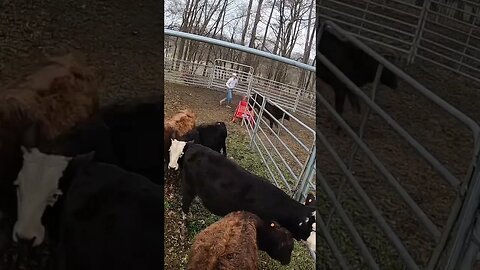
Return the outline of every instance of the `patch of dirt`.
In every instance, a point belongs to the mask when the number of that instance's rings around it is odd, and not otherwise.
[[[163,84],[163,20],[161,16],[162,4],[158,1],[137,1],[133,7],[131,2],[123,0],[115,1],[72,0],[58,1],[49,0],[43,1],[28,1],[24,0],[12,1],[7,0],[0,3],[0,85],[6,85],[25,73],[32,65],[44,59],[44,55],[60,54],[72,51],[77,51],[85,55],[91,64],[97,68],[105,77],[105,88],[102,101],[109,103],[119,99],[130,98],[137,96],[147,96],[161,91]]]
[[[211,90],[205,88],[165,83],[165,118],[170,117],[179,110],[189,108],[197,114],[197,124],[222,121],[226,123],[228,132],[227,145],[228,157],[234,159],[245,168],[262,176],[266,176],[265,169],[257,154],[248,149],[248,142],[245,128],[240,126],[240,122],[234,123],[230,122],[234,113],[235,105],[231,109],[219,105],[219,101],[226,96],[223,92]],[[183,230],[180,188],[180,176],[177,172],[169,170],[165,176],[165,269],[184,269],[187,263],[189,249],[196,234],[220,218],[211,214],[196,199],[189,210],[188,235]],[[260,269],[313,269],[313,262],[306,247],[301,242],[296,242],[291,263],[287,266],[282,266],[270,258],[264,252],[260,252]],[[238,104],[240,97],[235,96],[233,104]]]

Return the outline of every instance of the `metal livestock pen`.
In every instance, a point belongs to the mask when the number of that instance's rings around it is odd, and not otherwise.
[[[306,120],[312,122],[315,117],[315,97],[314,86],[310,85],[310,90],[306,88],[302,89],[294,86],[268,79],[255,75],[253,67],[223,59],[215,59],[212,66],[204,63],[198,63],[166,57],[164,66],[165,72],[165,80],[170,82],[195,86],[200,86],[220,91],[225,91],[225,83],[233,71],[238,74],[239,82],[235,90],[235,94],[250,96],[251,93],[258,93],[264,95],[269,102],[275,104],[291,117],[288,125],[283,123],[283,119],[278,121],[279,129],[275,134],[260,115],[267,113],[264,109],[266,103],[260,104],[259,115],[255,127],[249,124],[245,125],[251,139],[250,144],[251,149],[256,149],[264,163],[271,181],[297,200],[303,202],[308,192],[315,189],[315,130],[303,122]],[[173,36],[195,40],[238,50],[286,63],[305,70],[314,75],[315,67],[262,51],[211,38],[165,29],[165,34]],[[270,130],[270,136],[264,131]],[[299,116],[304,117],[304,121],[300,120]]]
[[[379,50],[386,49],[392,49],[404,56],[408,63],[413,63],[417,58],[480,82],[480,2],[469,0],[344,0],[318,0],[317,5],[317,14],[321,20],[329,20],[336,23],[359,39]]]
[[[381,231],[386,238],[398,254],[398,262],[389,267],[397,269],[421,269],[417,254],[408,249],[406,243],[394,228],[395,224],[391,217],[388,220],[371,198],[376,195],[366,191],[366,183],[358,178],[351,169],[352,162],[358,158],[358,150],[362,151],[364,159],[369,161],[381,175],[383,181],[393,189],[409,210],[408,214],[414,216],[419,225],[429,236],[432,244],[428,249],[428,261],[423,267],[427,269],[471,269],[479,250],[480,212],[478,208],[480,201],[480,126],[470,118],[443,100],[411,77],[388,61],[351,34],[331,21],[322,21],[317,37],[317,45],[321,40],[322,31],[332,31],[342,36],[379,62],[375,79],[369,95],[365,94],[322,54],[317,52],[317,66],[319,61],[329,69],[340,79],[366,104],[367,108],[363,113],[358,133],[353,130],[342,117],[338,115],[322,93],[317,91],[316,97],[318,105],[323,107],[336,121],[353,141],[349,158],[343,161],[323,130],[316,128],[317,148],[326,150],[317,154],[317,163],[320,156],[328,155],[339,168],[342,174],[342,186],[347,180],[354,193],[366,208]],[[393,72],[408,85],[457,121],[467,127],[473,140],[473,155],[464,179],[459,179],[423,145],[382,108],[376,103],[377,93],[381,71],[386,68]],[[450,210],[446,224],[437,225],[418,203],[419,198],[414,198],[402,184],[402,181],[395,176],[372,150],[375,145],[367,145],[364,136],[365,128],[373,113],[378,118],[385,122],[405,144],[414,149],[418,156],[429,164],[456,196],[455,200]],[[329,203],[331,207],[317,217],[321,235],[341,269],[351,269],[352,259],[342,253],[342,248],[332,235],[335,230],[330,223],[333,213],[338,214],[338,220],[347,228],[340,236],[350,238],[367,269],[381,269],[379,262],[372,254],[373,247],[366,244],[364,235],[359,232],[358,224],[352,223],[352,214],[345,211],[345,205],[340,199],[342,192],[335,192],[331,186],[332,182],[325,174],[327,167],[319,167],[316,175],[319,194],[324,194],[323,200],[319,200],[321,205]]]

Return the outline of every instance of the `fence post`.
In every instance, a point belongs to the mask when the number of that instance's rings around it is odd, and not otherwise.
[[[467,192],[464,198],[462,208],[456,221],[456,231],[450,236],[451,243],[449,246],[452,248],[448,251],[447,260],[444,264],[444,269],[448,270],[459,269],[458,267],[461,263],[462,256],[464,256],[465,246],[471,236],[470,232],[475,221],[477,211],[479,207],[480,203],[480,154],[477,146],[477,151],[476,155],[477,157],[475,169],[472,174],[469,183]]]
[[[250,97],[252,88],[253,78],[253,74],[250,73],[248,79],[249,80],[247,88],[247,97]]]
[[[465,242],[468,243],[468,247],[466,247],[463,257],[460,261],[458,269],[462,269],[469,270],[474,269],[473,267],[478,259],[480,248],[480,212],[477,208],[476,220],[471,230],[469,240]]]
[[[266,102],[266,97],[261,96],[263,97],[263,99],[262,104],[258,115],[256,123],[255,121],[255,126],[253,131],[252,133],[252,137],[249,145],[251,150],[253,149],[253,144],[255,139],[255,135],[257,134],[259,127],[261,123],[261,120],[265,106]],[[256,103],[257,103],[256,98],[255,98],[253,107],[255,107]],[[256,97],[260,95],[261,94],[255,93],[257,94]]]
[[[293,107],[293,112],[296,112],[299,102],[299,101],[301,94],[301,93],[303,89],[297,88],[298,89],[297,92],[298,93]],[[305,88],[304,92],[308,91]]]
[[[406,63],[410,64],[414,62],[418,49],[419,43],[421,39],[425,25],[426,21],[426,18],[428,14],[428,10],[430,7],[431,0],[425,0],[423,4],[423,5],[416,31],[414,38],[412,42],[412,46]]]

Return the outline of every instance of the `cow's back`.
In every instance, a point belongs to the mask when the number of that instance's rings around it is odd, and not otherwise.
[[[104,115],[105,121],[110,130],[114,152],[119,160],[119,164],[124,168],[140,174],[157,183],[161,183],[163,178],[163,169],[158,165],[163,163],[162,152],[163,154],[163,143],[160,138],[164,131],[162,125],[164,115],[160,102],[143,103],[131,105],[104,111]]]
[[[79,171],[74,178],[65,199],[62,212],[61,229],[61,238],[57,256],[59,268],[68,270],[85,269],[161,269],[163,262],[162,256],[158,256],[163,253],[163,235],[161,228],[163,221],[163,191],[161,187],[154,184],[146,178],[136,174],[127,172],[113,165],[101,164],[92,164]]]
[[[201,199],[206,208],[214,214],[223,216],[233,211],[243,210],[252,212],[263,218],[283,218],[291,214],[289,210],[296,207],[296,203],[301,211],[302,205],[296,202],[285,193],[278,188],[259,177],[251,173],[237,165],[220,154],[206,147],[195,144],[190,144],[185,154],[184,161],[184,171],[185,175],[184,180],[192,187]]]

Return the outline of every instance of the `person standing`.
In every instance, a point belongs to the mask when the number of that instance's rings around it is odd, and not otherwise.
[[[238,82],[237,74],[235,73],[233,73],[231,78],[226,82],[227,92],[227,97],[219,101],[221,106],[226,100],[227,104],[226,108],[231,108],[230,105],[232,103],[233,97],[233,90],[236,86]]]

